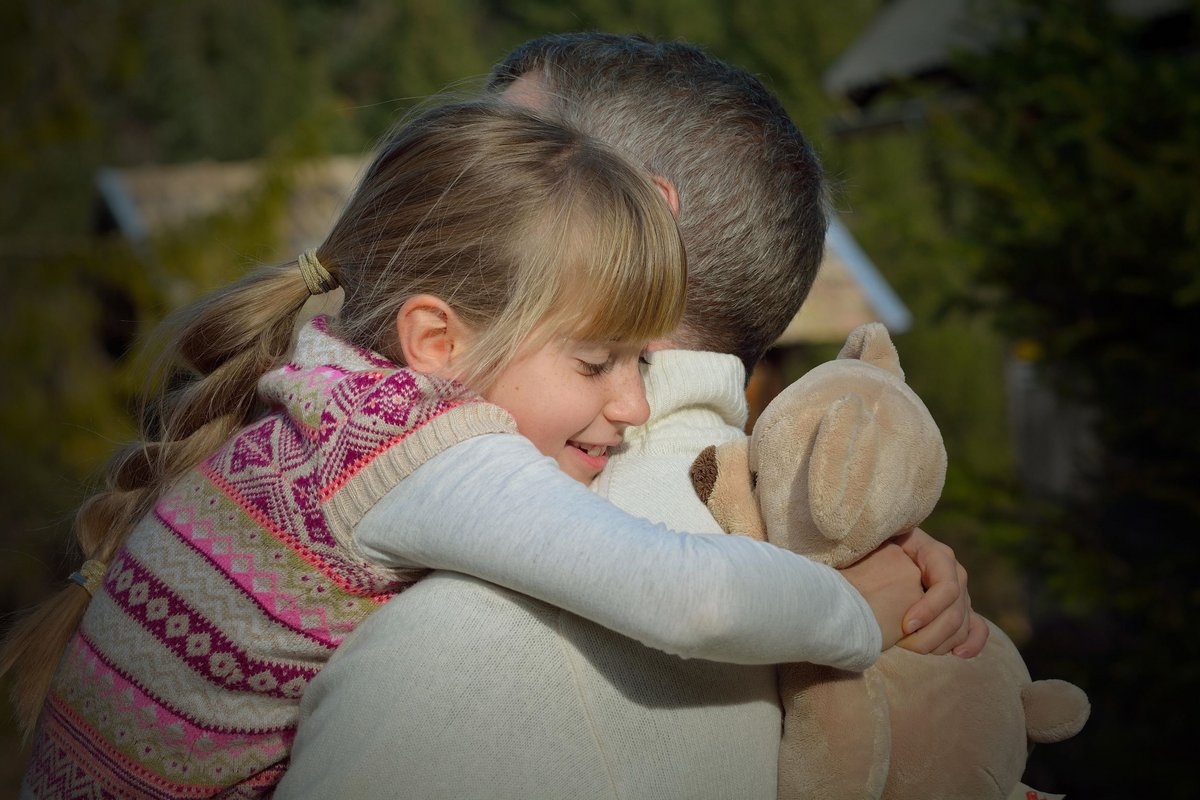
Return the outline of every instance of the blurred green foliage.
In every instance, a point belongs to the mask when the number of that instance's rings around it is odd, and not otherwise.
[[[972,309],[988,316],[1005,335],[1041,355],[1039,374],[1062,398],[1094,415],[1095,452],[1084,468],[1082,493],[1023,505],[1030,528],[1006,542],[1027,571],[1034,594],[1034,637],[1025,648],[1034,671],[1071,679],[1088,689],[1094,708],[1092,722],[1079,739],[1061,747],[1050,783],[1082,797],[1141,796],[1181,798],[1195,795],[1190,770],[1191,720],[1176,707],[1200,681],[1200,646],[1189,630],[1200,612],[1196,576],[1200,561],[1200,496],[1195,471],[1200,462],[1200,429],[1193,418],[1200,395],[1200,373],[1190,361],[1200,316],[1200,66],[1196,56],[1198,14],[1168,27],[1115,17],[1103,1],[1061,4],[1015,3],[1020,33],[985,54],[960,57],[960,69],[978,102],[939,128],[955,180],[955,233],[978,250],[979,268],[969,294]]]

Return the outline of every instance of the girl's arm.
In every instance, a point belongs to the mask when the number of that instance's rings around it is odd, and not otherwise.
[[[379,501],[354,532],[366,556],[389,566],[423,566],[466,573],[552,604],[674,655],[738,663],[815,662],[846,669],[868,668],[880,651],[881,635],[869,605],[838,572],[778,548],[738,536],[679,534],[625,513],[562,473],[554,462],[517,435],[494,434],[470,439],[431,459]]]
[[[881,632],[865,599],[836,571],[770,545],[738,536],[676,533],[621,511],[560,471],[553,460],[540,454],[523,436],[497,434],[472,438],[432,458],[385,496],[363,519],[354,534],[366,557],[390,566],[422,566],[466,573],[550,603],[661,650],[681,656],[748,664],[806,661],[859,671],[872,664],[880,651]]]

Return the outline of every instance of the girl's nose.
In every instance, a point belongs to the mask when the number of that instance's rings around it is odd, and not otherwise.
[[[615,371],[611,397],[605,412],[608,419],[622,428],[641,425],[647,421],[650,411],[638,362],[634,361],[630,364],[621,365]]]

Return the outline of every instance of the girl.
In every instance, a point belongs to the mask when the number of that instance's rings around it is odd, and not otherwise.
[[[106,489],[81,508],[76,528],[86,562],[69,587],[12,633],[3,664],[19,667],[18,706],[26,725],[37,724],[24,795],[50,798],[86,789],[99,797],[268,796],[285,768],[301,693],[337,645],[371,611],[430,567],[462,571],[543,599],[671,653],[748,663],[807,660],[853,669],[866,667],[880,651],[880,629],[867,602],[833,571],[742,537],[680,535],[623,514],[585,490],[626,428],[647,418],[638,362],[642,344],[673,329],[682,311],[686,261],[670,211],[647,174],[568,128],[492,103],[465,103],[432,110],[403,127],[383,148],[322,246],[291,263],[261,270],[184,312],[170,355],[192,373],[162,404],[154,432],[115,459]],[[495,482],[491,508],[432,508],[420,502],[422,480],[450,486],[465,480]],[[296,315],[309,296],[341,285],[346,297],[337,319],[315,318],[292,341]],[[803,614],[818,594],[829,614],[818,621]]]

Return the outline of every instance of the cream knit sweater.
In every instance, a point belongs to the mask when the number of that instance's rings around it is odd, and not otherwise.
[[[554,605],[452,572],[436,573],[373,615],[344,644],[306,692],[291,766],[276,797],[506,798],[774,798],[780,717],[772,668],[689,659],[664,652],[753,664],[803,659],[862,669],[878,654],[879,634],[865,603],[836,572],[737,536],[680,536],[643,523],[638,527],[596,497],[573,495],[548,458],[530,464],[517,437],[479,437],[430,461],[368,514],[357,532],[365,552],[383,560],[481,572]],[[646,385],[654,416],[644,428],[632,432],[594,488],[630,511],[679,528],[715,533],[718,527],[691,491],[686,468],[702,447],[739,436],[745,413],[740,362],[729,356],[673,351],[656,354]],[[496,483],[525,500],[496,508]],[[595,534],[594,525],[613,528],[606,537]]]

